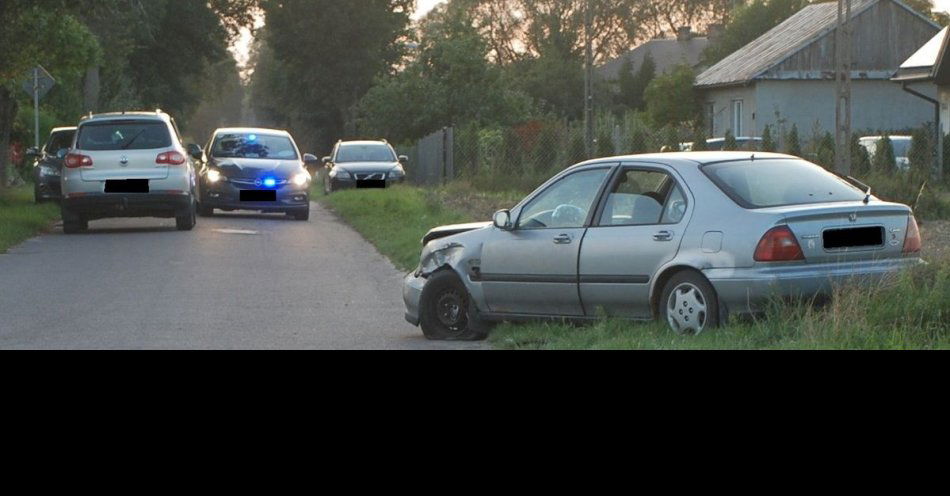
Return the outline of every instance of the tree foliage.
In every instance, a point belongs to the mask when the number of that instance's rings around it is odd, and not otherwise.
[[[647,113],[651,122],[658,126],[676,125],[698,121],[701,112],[694,87],[695,79],[695,73],[692,68],[687,65],[680,65],[668,74],[655,78],[648,86],[646,92]]]

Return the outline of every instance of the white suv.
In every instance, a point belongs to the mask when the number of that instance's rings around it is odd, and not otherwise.
[[[80,121],[73,145],[65,160],[62,178],[62,218],[65,233],[70,234],[86,230],[90,220],[120,217],[148,217],[175,218],[178,230],[190,230],[196,225],[196,177],[192,157],[184,146],[174,121],[168,114],[158,112],[129,112],[92,115]]]

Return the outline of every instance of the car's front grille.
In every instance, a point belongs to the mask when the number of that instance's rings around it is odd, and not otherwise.
[[[252,186],[259,187],[263,186],[263,180],[256,178],[252,179],[242,178],[229,178],[229,181],[235,184]],[[285,185],[289,183],[289,181],[284,179],[280,179],[276,181],[276,186],[280,186]],[[260,180],[260,183],[256,182]]]
[[[381,172],[379,173],[365,173],[361,174],[359,173],[355,174],[356,179],[361,181],[368,180],[386,180],[386,173]]]

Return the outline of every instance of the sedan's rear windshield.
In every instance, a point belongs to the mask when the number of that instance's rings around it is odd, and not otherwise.
[[[863,200],[865,196],[863,192],[846,181],[816,165],[802,160],[784,159],[771,159],[767,160],[751,160],[713,164],[701,168],[711,180],[731,198],[744,208],[764,208],[778,206]]]
[[[397,160],[390,146],[383,144],[344,144],[339,147],[335,161],[337,163],[368,162],[396,162]]]
[[[297,152],[291,140],[287,136],[273,135],[264,135],[253,133],[229,133],[216,136],[212,149],[212,156],[216,158],[272,159],[285,160],[292,160],[297,159]]]
[[[82,150],[97,151],[122,150],[142,150],[166,148],[170,147],[172,143],[168,127],[163,121],[139,121],[129,120],[127,121],[117,121],[95,122],[82,125],[78,132],[77,148]]]

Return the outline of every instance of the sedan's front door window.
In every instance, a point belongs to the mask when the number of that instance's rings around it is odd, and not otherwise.
[[[558,229],[579,228],[584,226],[596,198],[609,172],[608,168],[576,172],[561,179],[537,196],[523,209],[518,226],[521,229]]]

